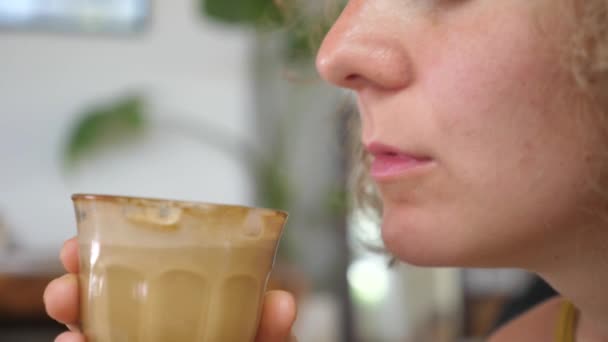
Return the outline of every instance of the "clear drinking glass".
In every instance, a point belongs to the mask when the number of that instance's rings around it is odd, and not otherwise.
[[[254,341],[261,312],[261,304],[267,281],[272,268],[279,240],[288,214],[279,210],[167,200],[114,196],[77,194],[72,197],[77,216],[80,269],[80,299],[82,328],[89,342],[237,342]]]

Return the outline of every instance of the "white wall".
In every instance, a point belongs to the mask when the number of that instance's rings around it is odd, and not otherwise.
[[[170,135],[158,129],[147,135],[141,142],[115,153],[108,152],[87,162],[76,174],[66,177],[62,172],[60,157],[68,127],[85,106],[106,100],[131,90],[144,90],[151,98],[154,117],[159,119],[179,115],[211,122],[238,136],[250,137],[252,111],[248,62],[251,38],[246,31],[230,29],[204,19],[197,13],[196,1],[184,0],[153,0],[154,8],[147,30],[141,35],[120,37],[22,32],[0,32],[0,214],[7,222],[19,244],[31,248],[37,247],[56,248],[75,231],[69,194],[73,192],[99,192],[236,203],[251,202],[251,188],[242,164],[227,155],[188,139]]]

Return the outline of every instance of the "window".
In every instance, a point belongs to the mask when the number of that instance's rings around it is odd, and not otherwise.
[[[142,29],[149,10],[149,0],[0,0],[0,28],[7,29],[19,29],[51,31],[88,32],[128,33],[138,31]]]

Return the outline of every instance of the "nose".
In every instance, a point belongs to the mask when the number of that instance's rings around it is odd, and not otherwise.
[[[373,87],[391,90],[406,87],[413,79],[413,75],[411,63],[404,45],[400,40],[398,23],[386,19],[386,13],[380,13],[368,4],[375,2],[368,0],[351,0],[345,8],[325,38],[318,53],[316,61],[317,70],[323,79],[337,86],[357,91],[369,87]]]

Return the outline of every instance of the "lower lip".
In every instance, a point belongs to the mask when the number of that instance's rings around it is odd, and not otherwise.
[[[388,180],[405,175],[426,166],[430,165],[432,161],[431,159],[421,159],[408,156],[398,155],[379,155],[374,157],[371,167],[371,176],[377,180]]]

